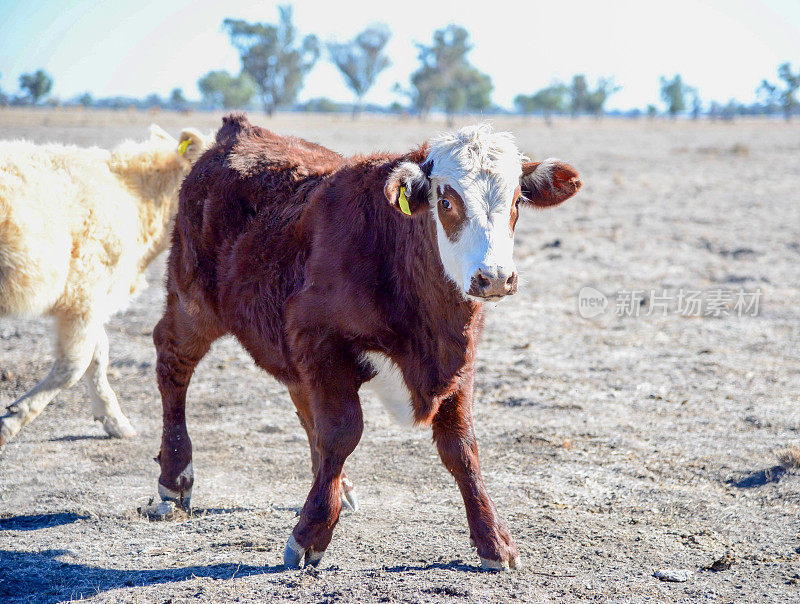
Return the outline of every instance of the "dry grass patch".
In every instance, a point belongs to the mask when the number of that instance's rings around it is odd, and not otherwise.
[[[800,445],[793,445],[776,452],[780,465],[787,469],[795,469],[800,468]]]

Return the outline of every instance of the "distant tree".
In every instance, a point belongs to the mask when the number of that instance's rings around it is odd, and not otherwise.
[[[661,98],[667,106],[667,110],[671,118],[675,118],[677,114],[686,109],[686,97],[691,88],[685,84],[678,73],[673,78],[669,80],[663,76],[660,81],[661,91]]]
[[[702,102],[700,98],[698,89],[694,87],[690,87],[688,93],[690,97],[691,103],[691,116],[692,120],[697,120],[702,110]]]
[[[588,91],[585,101],[587,111],[599,118],[603,116],[605,103],[610,96],[622,88],[615,84],[613,78],[606,78],[600,77],[597,83],[597,87],[594,90]]]
[[[552,125],[552,114],[562,112],[566,109],[566,101],[568,93],[567,87],[561,83],[555,83],[541,89],[532,95],[519,95],[515,97],[514,102],[515,105],[521,113],[528,114],[541,111],[547,125]]]
[[[78,103],[84,107],[91,107],[94,101],[92,95],[87,91],[81,95],[78,99]]]
[[[257,88],[251,77],[246,73],[242,73],[238,76],[233,76],[225,70],[210,71],[198,81],[198,87],[205,103],[215,108],[233,109],[245,107],[257,92]]]
[[[151,109],[156,108],[162,108],[163,102],[159,95],[155,93],[150,93],[144,100],[144,106]]]
[[[778,91],[778,86],[770,83],[764,79],[758,90],[763,95],[768,95],[771,103],[778,102],[782,110],[785,120],[789,121],[796,108],[800,105],[796,96],[797,92],[800,87],[800,71],[796,74],[792,72],[790,63],[787,62],[780,65],[778,69],[778,76],[783,82],[783,89]]]
[[[19,82],[20,88],[26,92],[31,104],[36,105],[44,97],[50,93],[53,85],[53,79],[43,70],[40,69],[31,74],[22,74],[19,78]]]
[[[491,108],[491,94],[493,87],[490,76],[480,72],[477,68],[471,66],[464,66],[456,73],[454,82],[445,94],[445,109],[451,117],[456,113],[465,109],[479,111]],[[464,99],[460,98],[462,91]]]
[[[0,107],[2,107],[8,105],[9,101],[8,97],[4,94],[1,88],[0,89]]]
[[[332,62],[336,65],[342,74],[348,87],[352,90],[356,97],[356,101],[353,106],[353,118],[355,119],[362,110],[364,96],[373,85],[379,73],[388,67],[391,63],[390,59],[383,54],[383,50],[391,36],[390,30],[384,25],[374,25],[367,28],[356,36],[352,41],[341,43],[330,43],[326,45]]]
[[[437,103],[439,92],[439,80],[434,70],[428,67],[421,68],[411,76],[411,87],[407,89],[402,87],[398,82],[394,87],[394,92],[405,96],[409,99],[411,107],[416,111],[420,119],[424,119],[430,111]]]
[[[186,110],[187,105],[187,101],[184,96],[183,92],[181,88],[174,88],[170,94],[169,105],[171,109],[178,111],[182,111]]]
[[[796,74],[792,73],[791,66],[788,62],[779,66],[778,73],[779,77],[784,81],[785,88],[781,93],[780,97],[785,119],[790,120],[793,110],[799,105],[796,94],[800,85],[800,71]]]
[[[720,114],[723,120],[732,121],[737,115],[741,115],[744,111],[744,106],[732,98],[721,110]]]
[[[651,120],[655,118],[657,114],[657,108],[654,104],[649,104],[646,109],[647,114],[649,119],[651,119]]]
[[[482,110],[491,106],[491,92],[493,88],[490,77],[482,73],[468,62],[467,55],[472,48],[467,30],[459,26],[453,24],[434,32],[433,42],[430,46],[418,44],[420,68],[410,76],[413,89],[409,95],[416,110],[422,118],[434,107],[441,107],[446,113],[451,123],[455,114],[465,110]]]
[[[588,98],[589,94],[587,81],[584,74],[574,75],[569,89],[570,107],[570,112],[573,118],[588,110],[589,103]]]
[[[321,97],[310,99],[304,103],[301,107],[303,111],[325,113],[332,113],[340,111],[340,106],[335,102],[327,98]]]
[[[744,113],[748,115],[762,115],[766,112],[764,108],[759,102],[754,102],[747,106],[743,105]]]
[[[776,112],[779,106],[780,100],[780,94],[778,91],[777,86],[764,79],[756,90],[758,97],[762,100],[764,111],[768,114],[772,114]]]
[[[587,113],[592,114],[599,118],[603,115],[605,103],[610,96],[622,88],[615,84],[613,78],[606,78],[602,77],[598,79],[596,88],[592,90],[589,86],[586,76],[582,74],[576,74],[567,90],[570,114],[574,118],[581,114]]]
[[[532,114],[539,110],[538,104],[534,99],[535,95],[529,95],[519,94],[514,98],[513,102],[516,107],[518,112],[524,114]]]
[[[243,71],[250,75],[257,87],[265,112],[271,116],[277,107],[294,102],[302,86],[304,77],[313,66],[319,55],[319,44],[317,38],[312,35],[305,36],[298,44],[296,41],[297,33],[292,21],[292,6],[279,6],[279,21],[277,25],[261,23],[249,23],[243,20],[225,19],[223,25],[229,33],[232,43],[240,53]]]

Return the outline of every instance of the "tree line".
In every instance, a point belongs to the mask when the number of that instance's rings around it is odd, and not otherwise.
[[[354,118],[362,111],[364,97],[373,86],[379,74],[392,64],[385,52],[391,33],[386,25],[372,25],[348,41],[323,44],[313,35],[299,36],[293,23],[291,6],[280,6],[278,24],[251,23],[241,20],[227,19],[222,23],[241,59],[241,72],[235,75],[219,70],[206,73],[197,84],[206,104],[216,108],[237,108],[248,104],[253,97],[258,97],[264,111],[271,116],[277,108],[294,104],[306,75],[323,53],[339,69],[345,83],[354,95],[352,110]],[[483,111],[491,108],[491,94],[493,87],[490,76],[481,72],[469,62],[467,56],[472,48],[467,30],[459,26],[451,25],[435,32],[431,45],[417,44],[420,67],[411,75],[409,88],[395,84],[394,92],[408,99],[409,108],[424,118],[434,109],[441,109],[450,117],[465,111]],[[329,108],[337,106],[322,99],[313,99],[308,108]],[[391,110],[402,110],[403,106],[398,103]]]
[[[114,108],[129,107],[184,110],[190,107],[209,109],[249,108],[256,98],[262,110],[271,116],[279,107],[313,111],[340,111],[347,108],[326,98],[312,99],[299,106],[296,102],[307,74],[321,57],[326,57],[337,67],[355,100],[349,106],[355,119],[364,108],[364,99],[378,77],[392,63],[384,50],[392,34],[386,25],[371,25],[349,41],[323,43],[313,34],[301,36],[293,22],[291,6],[280,6],[278,23],[252,23],[239,19],[224,19],[223,27],[240,56],[241,68],[237,75],[223,70],[212,70],[199,78],[198,87],[203,99],[199,104],[187,102],[181,89],[176,87],[166,100],[152,94],[142,100],[122,96],[94,100],[88,92],[74,99],[71,104]],[[505,112],[491,102],[492,78],[472,65],[468,56],[473,47],[468,31],[457,25],[449,25],[434,32],[431,44],[417,43],[419,67],[411,74],[407,86],[396,82],[393,91],[407,103],[394,102],[389,108],[372,108],[386,111],[412,113],[424,118],[436,110],[444,112],[451,122],[455,115],[466,112]],[[800,85],[800,71],[794,73],[789,62],[779,66],[776,81],[763,80],[756,90],[759,101],[748,106],[732,101],[725,105],[712,101],[705,108],[697,88],[686,84],[679,74],[660,80],[660,97],[666,108],[664,114],[673,118],[686,113],[696,120],[701,114],[725,119],[744,114],[782,114],[787,120],[800,109],[797,96]],[[555,81],[541,89],[514,97],[514,105],[518,113],[542,116],[549,125],[554,115],[592,115],[599,118],[606,114],[606,101],[621,88],[611,77],[602,77],[591,84],[584,74],[577,74],[567,83]],[[39,104],[52,90],[53,79],[42,70],[20,76],[20,94],[8,97],[0,89],[0,104]],[[624,114],[630,116],[659,114],[658,106],[651,104],[645,110],[633,109]]]
[[[300,39],[292,22],[291,6],[281,6],[278,24],[249,23],[241,20],[226,19],[223,24],[241,58],[242,69],[237,76],[221,70],[209,72],[197,83],[205,103],[211,107],[231,109],[246,106],[254,96],[259,96],[264,111],[271,115],[279,107],[292,105],[296,100],[306,74],[326,50],[329,59],[339,70],[355,98],[352,108],[354,118],[361,112],[365,95],[373,86],[378,75],[392,63],[383,51],[391,36],[389,29],[382,25],[370,26],[349,41],[322,45],[314,34]],[[411,111],[424,119],[432,110],[441,110],[451,119],[461,112],[503,111],[491,103],[493,85],[490,77],[471,64],[467,56],[473,47],[466,29],[455,24],[435,31],[431,44],[417,43],[419,68],[411,74],[408,87],[395,83],[394,92],[407,100],[407,104],[394,103],[389,109],[393,111]],[[522,114],[541,114],[549,125],[556,114],[603,116],[608,98],[621,89],[610,77],[601,77],[592,86],[584,74],[578,74],[567,84],[556,82],[530,94],[516,95],[513,106]],[[712,117],[725,118],[741,114],[775,114],[779,109],[788,120],[798,109],[797,91],[800,84],[800,72],[794,74],[787,62],[778,68],[780,83],[772,84],[765,79],[757,90],[764,102],[748,107],[732,101],[724,105],[711,101],[706,113]],[[691,116],[696,119],[704,110],[697,88],[683,84],[680,74],[669,79],[661,78],[660,95],[666,106],[666,114],[673,118],[686,111],[688,102]],[[313,99],[300,108],[317,111],[334,111],[341,108],[329,99]],[[655,105],[648,105],[647,114],[653,116],[659,113]],[[642,114],[641,110],[631,110],[630,115]]]

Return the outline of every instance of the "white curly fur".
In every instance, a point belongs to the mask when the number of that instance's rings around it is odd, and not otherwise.
[[[24,141],[0,141],[0,316],[53,316],[56,324],[55,364],[46,378],[9,407],[9,412],[0,418],[0,445],[15,435],[21,427],[37,416],[60,390],[73,384],[85,373],[94,415],[112,436],[132,436],[135,432],[120,408],[106,378],[108,344],[103,325],[112,314],[124,308],[145,283],[143,273],[148,264],[168,246],[168,232],[177,208],[177,195],[183,176],[212,140],[193,129],[184,130],[179,141],[153,125],[149,140],[142,143],[125,142],[110,152],[97,148],[87,149],[56,144],[38,145]],[[191,142],[184,155],[179,154],[179,142],[187,139]]]

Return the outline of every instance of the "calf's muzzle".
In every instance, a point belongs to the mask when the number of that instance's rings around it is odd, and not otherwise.
[[[516,272],[509,273],[501,269],[490,270],[485,268],[481,268],[476,271],[471,280],[471,285],[468,293],[476,297],[492,299],[514,294],[517,290],[518,277]]]

